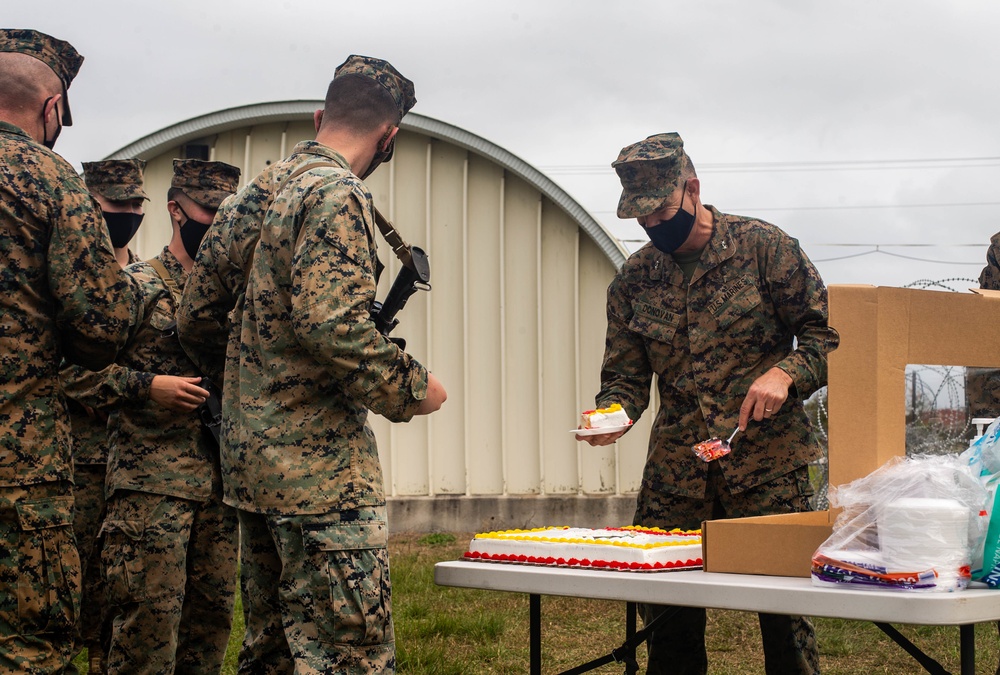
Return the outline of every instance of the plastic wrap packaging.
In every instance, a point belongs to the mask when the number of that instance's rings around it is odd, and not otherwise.
[[[1000,418],[992,422],[983,434],[971,444],[969,449],[962,453],[961,458],[966,461],[970,469],[979,479],[987,494],[986,507],[988,526],[982,544],[973,555],[971,574],[973,579],[985,583],[992,588],[1000,588],[1000,506],[997,502],[1000,496]]]
[[[868,476],[830,491],[831,506],[842,509],[835,522],[832,535],[817,549],[812,561],[813,585],[889,590],[930,591],[954,591],[964,589],[970,581],[972,559],[981,545],[986,528],[986,492],[964,457],[950,456],[896,457]]]

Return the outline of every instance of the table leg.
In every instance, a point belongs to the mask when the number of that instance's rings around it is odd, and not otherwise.
[[[932,675],[949,675],[949,673],[935,660],[926,654],[901,633],[888,623],[880,622],[877,621],[872,623],[876,626],[914,658],[923,666],[926,671]]]
[[[975,643],[974,624],[968,624],[959,626],[960,632],[960,657],[961,675],[975,675]]]
[[[637,627],[637,605],[633,602],[626,602],[626,645],[628,645],[628,650],[625,655],[626,671],[626,675],[634,675],[639,672],[637,665],[633,668],[636,663],[636,646],[633,642]]]
[[[541,675],[541,620],[540,595],[536,594],[529,594],[529,641],[530,663],[529,667],[531,675]]]

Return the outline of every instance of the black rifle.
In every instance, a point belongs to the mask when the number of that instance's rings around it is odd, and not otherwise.
[[[375,216],[377,224],[403,265],[400,269],[383,302],[374,302],[370,315],[380,333],[386,336],[399,324],[396,314],[404,307],[410,296],[418,290],[430,291],[431,287],[429,283],[430,273],[428,257],[422,248],[406,245],[392,227],[376,209]],[[405,340],[401,338],[391,338],[401,349],[405,349]],[[392,232],[387,234],[387,228]]]
[[[215,446],[219,448],[222,422],[221,392],[215,384],[206,377],[202,377],[200,386],[209,392],[209,397],[196,409],[202,424],[202,429],[208,439],[214,442]]]
[[[430,274],[428,257],[420,247],[410,246],[410,252],[412,263],[412,267],[407,266],[401,267],[383,302],[375,302],[371,311],[371,317],[380,333],[387,337],[399,322],[395,315],[404,307],[410,296],[418,290],[424,290],[429,291],[431,287],[429,283]],[[401,338],[392,338],[401,348],[405,350],[405,340]]]
[[[202,429],[207,439],[213,442],[216,448],[220,446],[220,440],[222,420],[221,391],[208,377],[202,377],[199,386],[210,394],[196,410],[202,425]],[[174,319],[161,332],[166,337],[173,337],[177,335],[177,323]]]

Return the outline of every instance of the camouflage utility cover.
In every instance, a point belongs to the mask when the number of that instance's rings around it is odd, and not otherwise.
[[[117,263],[98,207],[81,179],[65,160],[33,141],[19,128],[0,121],[0,487],[71,479],[69,420],[60,389],[59,370],[62,357],[96,371],[111,363],[127,335],[133,291],[129,280]]]
[[[63,86],[63,104],[64,110],[62,122],[65,126],[71,126],[73,122],[69,106],[67,91],[79,71],[84,59],[71,44],[35,30],[25,29],[0,29],[0,52],[12,52],[26,54],[46,64],[59,78]]]
[[[660,402],[650,437],[642,489],[699,498],[705,494],[708,465],[691,452],[693,444],[711,437],[727,437],[737,427],[740,406],[754,380],[776,365],[794,380],[786,402],[771,419],[759,423],[751,420],[746,431],[734,439],[732,453],[719,461],[730,489],[736,493],[764,484],[815,459],[819,454],[802,402],[827,382],[827,353],[840,344],[836,332],[828,327],[827,291],[818,273],[794,239],[772,225],[759,220],[724,214],[710,207],[715,229],[688,286],[682,271],[672,257],[647,244],[628,259],[608,288],[608,332],[597,407],[621,403],[634,421],[649,405],[652,375],[656,373]]]
[[[400,119],[415,105],[416,101],[413,82],[401,75],[389,62],[377,58],[355,55],[351,55],[335,70],[335,79],[344,75],[357,74],[373,79],[383,86],[392,96],[400,111]]]
[[[658,210],[666,203],[673,192],[683,184],[683,171],[691,166],[690,160],[684,151],[682,138],[674,132],[654,135],[622,149],[618,158],[612,165],[620,179],[623,189],[617,210],[618,218],[631,218],[648,215]]]
[[[308,514],[384,503],[384,488],[374,435],[367,423],[368,409],[393,421],[407,421],[414,415],[427,390],[427,370],[377,331],[369,316],[375,297],[376,244],[371,195],[340,154],[318,143],[278,164],[277,171],[294,171],[305,164],[330,160],[340,166],[319,168],[291,179],[265,216],[248,281],[241,330],[238,409],[225,423],[228,453],[223,459],[227,502],[243,510],[277,514]]]
[[[216,210],[226,198],[236,192],[239,183],[240,169],[232,165],[222,162],[191,159],[174,159],[171,187],[180,189],[191,199],[206,209]]]
[[[120,160],[107,160],[83,163],[84,179],[88,189],[92,192],[112,201],[125,201],[138,198],[149,200],[144,188],[143,173],[146,162],[140,159],[122,159]]]

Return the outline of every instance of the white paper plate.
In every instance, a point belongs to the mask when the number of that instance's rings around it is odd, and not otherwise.
[[[631,425],[632,423],[613,427],[609,427],[588,429],[578,429],[570,430],[570,432],[582,436],[590,436],[608,434],[614,433],[628,429]]]

